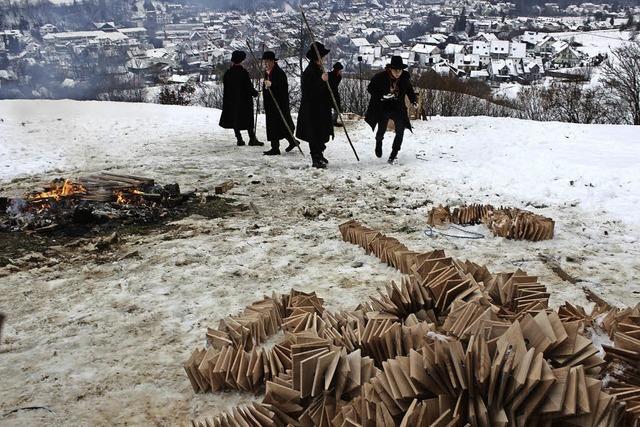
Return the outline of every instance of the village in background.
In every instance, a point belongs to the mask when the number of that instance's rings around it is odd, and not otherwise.
[[[421,93],[422,116],[485,115],[584,123],[640,123],[640,112],[624,100],[624,80],[633,79],[614,67],[626,56],[639,54],[640,7],[637,3],[509,2],[479,0],[423,1],[389,0],[327,0],[302,3],[316,36],[332,50],[328,61],[344,64],[346,77],[340,87],[344,111],[362,116],[368,102],[367,83],[372,74],[383,69],[393,55],[401,55]],[[299,103],[299,76],[307,61],[302,57],[311,40],[301,20],[297,2],[249,1],[170,2],[151,0],[87,0],[13,1],[1,0],[0,5],[0,99],[16,98],[102,100],[222,107],[222,88],[219,82],[233,50],[253,50],[257,57],[265,50],[274,50],[289,77],[293,110]],[[260,72],[250,55],[245,63],[258,85]]]

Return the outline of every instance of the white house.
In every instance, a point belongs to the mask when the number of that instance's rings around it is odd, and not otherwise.
[[[482,40],[474,40],[472,46],[472,53],[476,55],[489,57],[490,55],[490,43],[486,41]]]
[[[538,57],[539,58],[527,58],[523,59],[523,68],[524,78],[530,81],[541,79],[544,74],[544,67],[542,59]]]
[[[464,70],[468,74],[472,71],[478,70],[481,66],[480,59],[480,55],[470,54],[466,54],[460,53],[455,55],[453,65],[459,69]]]
[[[396,35],[390,34],[392,35],[386,35],[379,40],[378,43],[383,49],[391,49],[396,48],[402,46],[402,42]]]
[[[147,41],[146,40],[148,35],[147,33],[147,29],[143,27],[132,27],[130,28],[124,28],[117,30],[120,32],[131,38],[136,39],[141,42]]]
[[[534,45],[542,41],[548,35],[534,31],[525,31],[519,38],[521,42],[526,43],[533,45]]]
[[[509,57],[514,58],[524,58],[526,55],[526,44],[521,42],[510,42],[509,49]]]
[[[437,46],[419,43],[417,44],[411,49],[414,54],[414,61],[422,66],[429,65],[433,65],[441,60],[441,51]]]
[[[443,59],[443,60],[436,64],[431,68],[440,75],[447,76],[452,75],[460,76],[464,74],[464,72],[462,72],[456,67],[454,65]]]
[[[492,42],[490,41],[498,40],[497,36],[493,33],[489,33],[481,32],[474,39],[474,40],[481,41],[488,43]]]
[[[579,65],[583,60],[583,56],[578,52],[567,44],[567,45],[556,53],[554,55],[551,60],[554,65],[561,67],[575,67]]]
[[[551,55],[554,51],[553,45],[558,41],[552,36],[547,36],[541,40],[537,42],[534,48],[535,53],[543,55]]]
[[[126,35],[118,31],[110,32],[99,31],[80,31],[68,32],[50,33],[44,36],[43,39],[47,44],[53,44],[71,42],[84,42],[92,40],[110,42],[115,42],[119,41],[123,42],[129,39]]]
[[[456,54],[466,53],[465,46],[460,44],[457,44],[451,43],[446,46],[442,55],[453,60]]]
[[[481,66],[487,66],[490,61],[490,46],[489,42],[482,40],[475,40],[472,45],[472,53],[479,56]]]
[[[502,40],[494,40],[490,42],[490,54],[492,58],[507,58],[510,54],[510,42]]]
[[[361,48],[371,46],[371,43],[365,38],[352,38],[350,41],[351,46],[356,49],[360,50]]]
[[[414,38],[413,41],[420,44],[438,45],[442,43],[446,42],[447,38],[444,34],[427,34]]]
[[[482,70],[473,71],[473,70],[469,72],[469,77],[473,79],[480,80],[484,81],[489,79],[489,74],[487,70],[486,69],[482,69]]]
[[[52,24],[46,24],[42,26],[41,26],[39,30],[41,36],[45,36],[46,34],[53,33],[57,32],[58,30],[56,26]]]
[[[500,81],[510,80],[521,76],[524,72],[521,59],[492,59],[490,66],[487,70],[492,79]]]

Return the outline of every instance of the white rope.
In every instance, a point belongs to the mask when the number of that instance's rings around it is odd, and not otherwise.
[[[445,230],[452,229],[460,232],[463,234],[451,234],[435,229],[434,227],[428,226],[424,233],[428,237],[434,238],[439,235],[445,237],[457,238],[464,239],[482,239],[485,237],[483,234],[466,230],[462,228],[453,225],[449,225]]]

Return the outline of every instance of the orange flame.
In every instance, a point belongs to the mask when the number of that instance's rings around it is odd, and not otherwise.
[[[116,198],[116,203],[126,205],[135,205],[143,203],[139,196],[146,194],[140,190],[134,189],[128,189],[123,191],[115,191],[114,195]]]
[[[127,204],[128,202],[126,197],[125,196],[124,192],[120,191],[116,191],[114,194],[116,197],[116,202],[119,204]]]
[[[30,200],[48,199],[52,198],[58,201],[64,197],[68,197],[80,194],[86,194],[86,189],[80,184],[67,179],[62,184],[61,186],[59,182],[52,182],[51,189],[48,191],[29,194],[25,197]]]

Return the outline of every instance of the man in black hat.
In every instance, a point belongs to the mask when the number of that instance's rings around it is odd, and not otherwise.
[[[330,52],[322,43],[314,42],[306,54],[310,62],[302,74],[301,93],[301,102],[298,115],[296,137],[309,143],[312,160],[312,166],[316,168],[325,168],[328,162],[323,153],[330,138],[334,136],[331,113],[332,103],[331,97],[327,83],[328,75],[324,70],[322,64],[323,58]]]
[[[284,138],[290,143],[285,150],[289,152],[299,145],[299,142],[293,137],[292,133],[295,129],[293,121],[291,117],[289,101],[288,82],[286,74],[278,65],[275,53],[271,51],[265,51],[262,57],[265,69],[263,93],[265,113],[267,139],[271,142],[271,149],[263,153],[266,155],[280,155],[280,140]]]
[[[393,164],[401,148],[405,129],[412,130],[404,97],[408,97],[410,102],[415,105],[417,101],[417,97],[410,81],[410,76],[400,56],[393,56],[386,69],[373,77],[368,87],[371,97],[365,117],[366,121],[374,131],[377,125],[375,153],[378,158],[382,157],[382,143],[389,119],[395,122],[395,135],[390,156],[388,162]]]
[[[265,143],[258,141],[254,132],[253,105],[252,97],[257,97],[258,93],[253,86],[249,74],[242,64],[246,57],[246,52],[237,50],[232,53],[231,61],[232,65],[225,73],[223,77],[223,106],[219,124],[222,128],[233,129],[236,137],[238,146],[245,146],[240,130],[247,130],[250,138],[249,143],[250,146],[263,146]]]
[[[338,88],[340,83],[342,79],[342,71],[344,68],[340,62],[336,62],[333,67],[333,70],[329,73],[328,78],[329,83],[339,109],[342,110],[341,100]],[[333,110],[333,114],[332,118],[334,126],[342,126],[342,124],[338,122],[338,112],[334,106]]]

